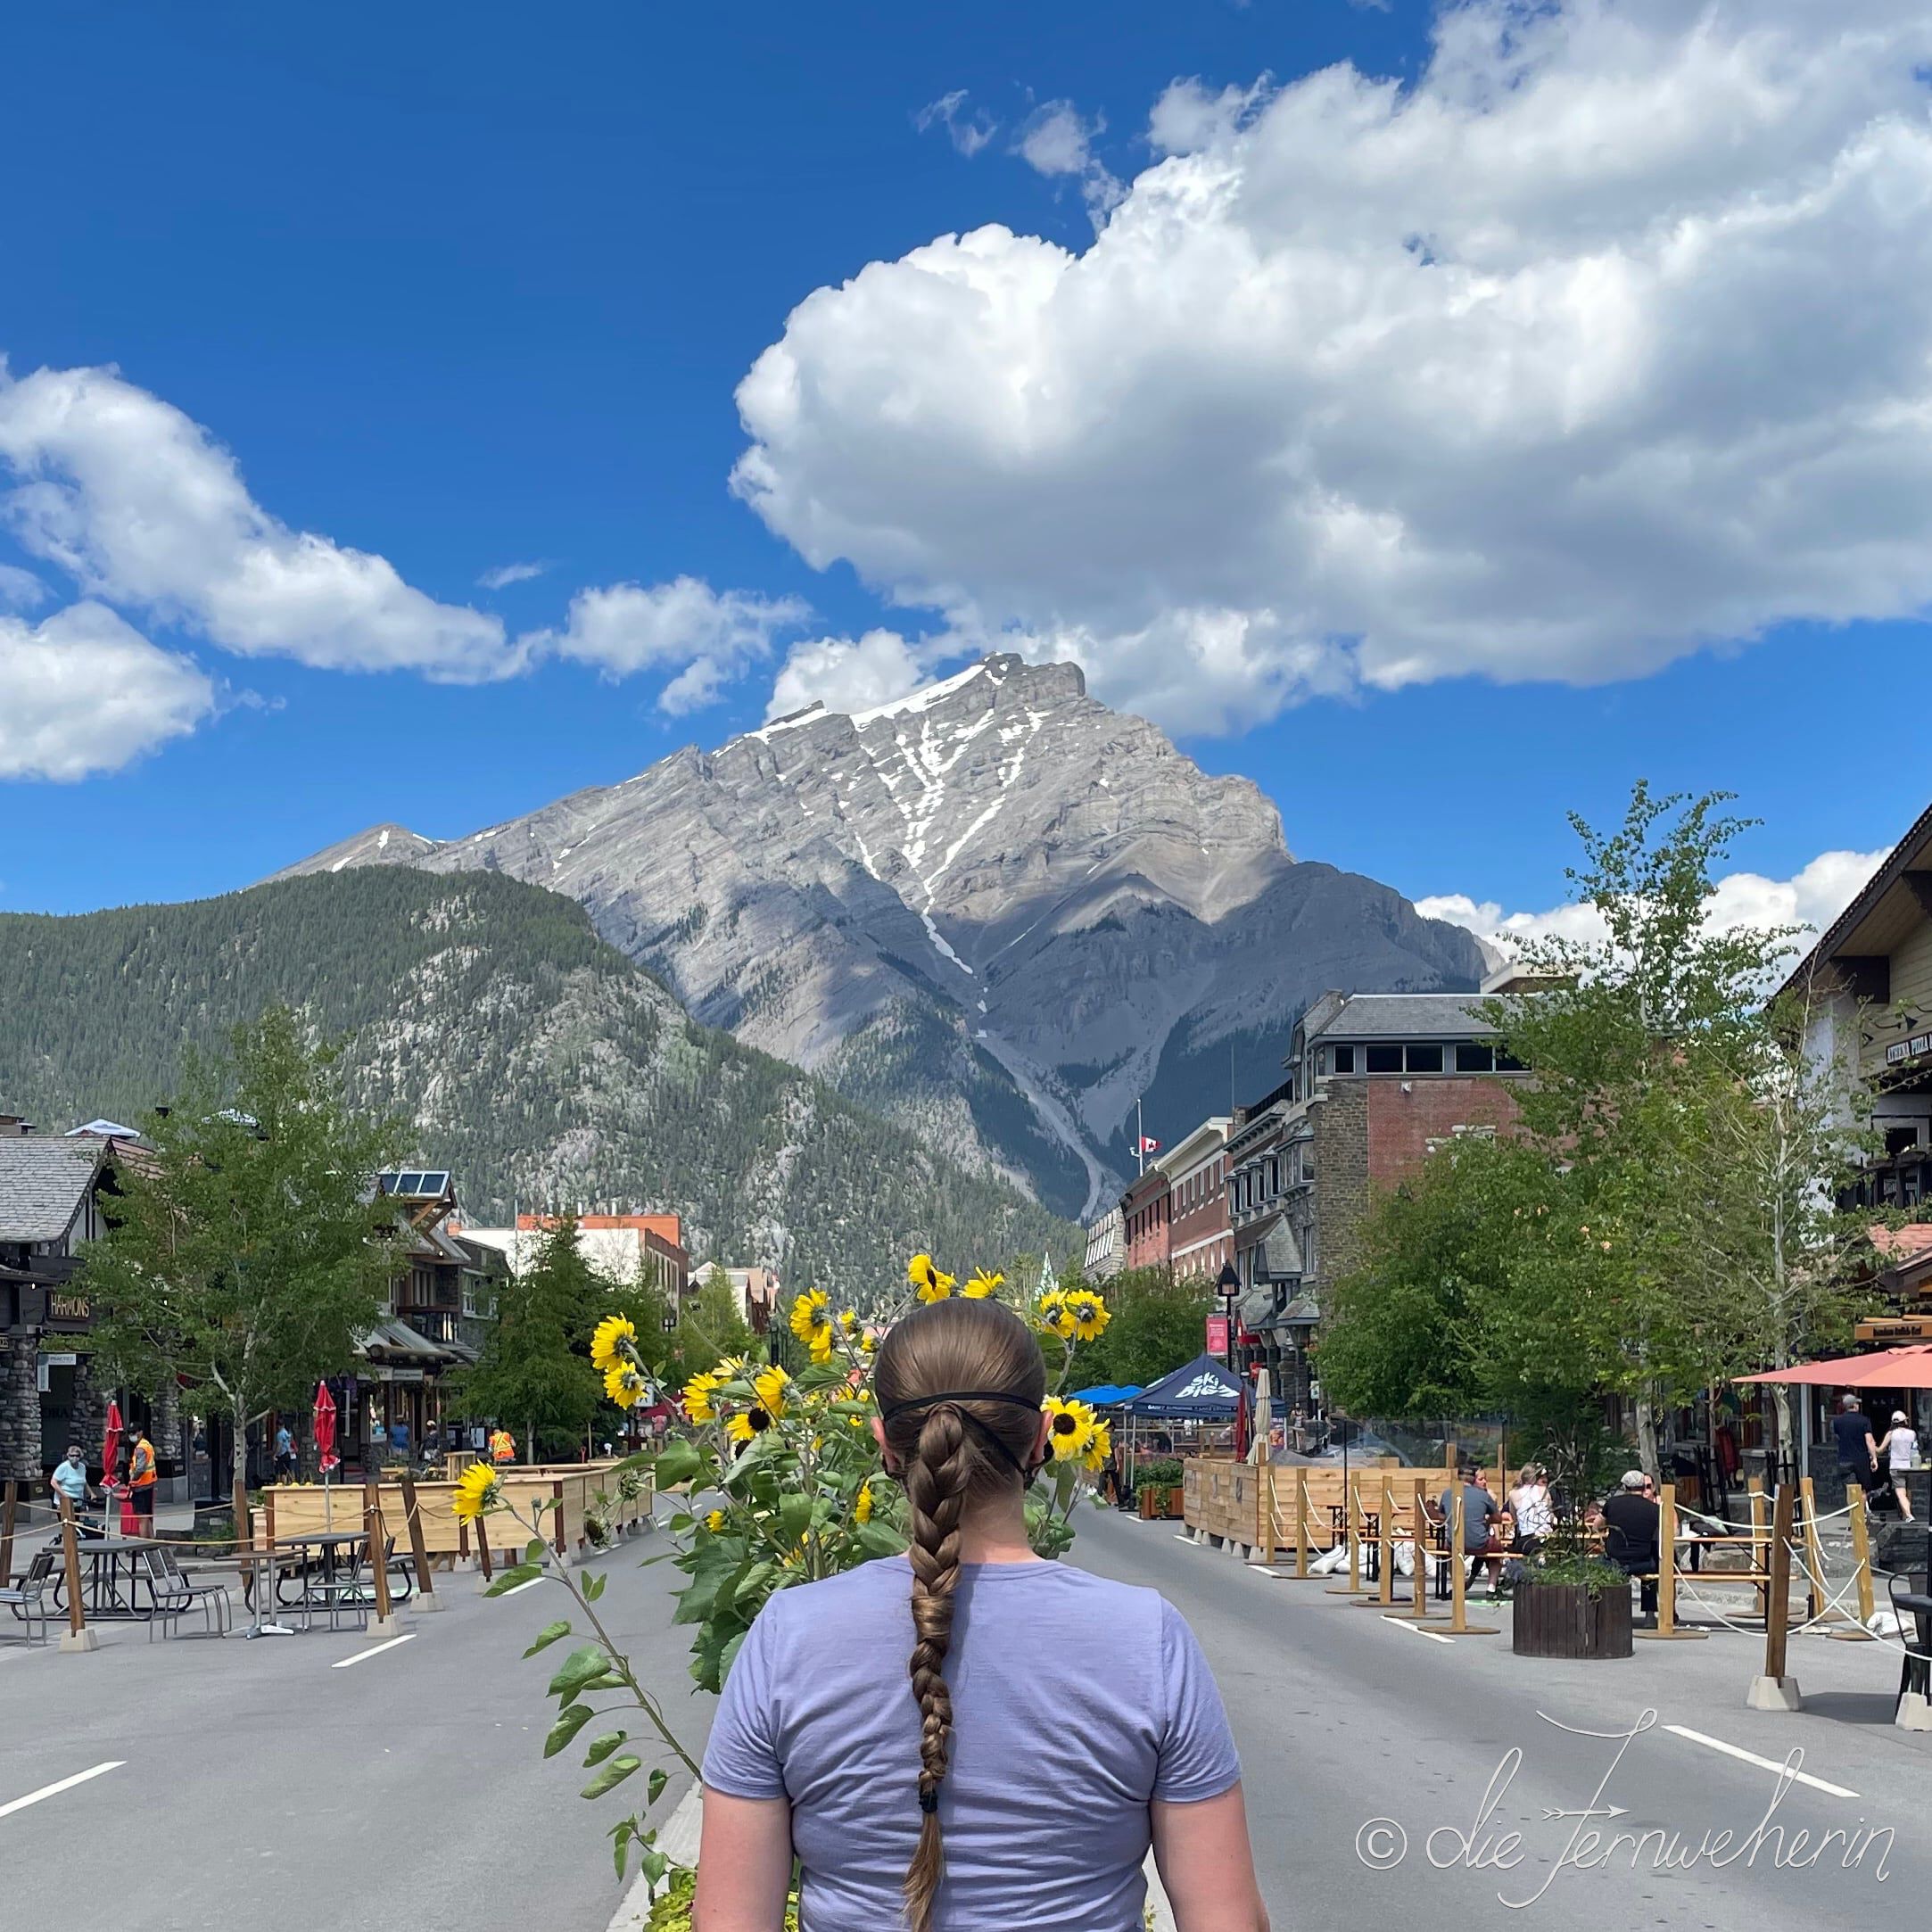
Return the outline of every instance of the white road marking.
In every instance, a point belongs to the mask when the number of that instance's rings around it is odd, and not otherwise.
[[[417,1633],[411,1631],[373,1646],[367,1649],[335,1662],[330,1667],[335,1669],[351,1667],[413,1639]]]
[[[1199,1544],[1193,1536],[1185,1533],[1177,1532],[1174,1539],[1193,1548],[1201,1548],[1205,1546]]]
[[[1453,1644],[1454,1639],[1426,1629],[1408,1618],[1385,1614],[1383,1620],[1416,1634],[1441,1643]]]
[[[0,1819],[121,1767],[127,1761],[109,1761],[46,1786],[0,1806]]]
[[[536,1586],[546,1579],[541,1577],[528,1579],[523,1582],[502,1593],[504,1598],[508,1598]]]
[[[1787,1771],[1783,1762],[1771,1759],[1693,1730],[1675,1724],[1666,1724],[1663,1728],[1672,1734],[1713,1749],[1765,1770],[1788,1775],[1791,1779],[1832,1796],[1854,1799],[1860,1796],[1856,1792],[1800,1771]]]

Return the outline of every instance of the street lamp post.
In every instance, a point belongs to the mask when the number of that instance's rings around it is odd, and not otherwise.
[[[1234,1305],[1241,1289],[1241,1277],[1230,1260],[1225,1263],[1217,1278],[1217,1290],[1223,1302],[1225,1344],[1227,1366],[1233,1371],[1234,1365]]]

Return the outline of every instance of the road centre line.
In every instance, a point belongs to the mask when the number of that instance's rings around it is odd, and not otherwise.
[[[1706,1746],[1763,1769],[1788,1776],[1791,1779],[1829,1795],[1851,1799],[1860,1796],[1856,1792],[1800,1771],[1787,1771],[1785,1762],[1769,1758],[1693,1730],[1677,1724],[1666,1724],[1662,1728],[1675,1736]]]
[[[1407,1617],[1384,1614],[1383,1621],[1408,1631],[1416,1635],[1444,1644],[1453,1644],[1454,1639],[1424,1628]]]
[[[334,1663],[330,1667],[334,1669],[348,1668],[414,1639],[417,1632],[410,1631],[373,1646],[367,1649]]]
[[[0,1806],[0,1819],[90,1780],[123,1765],[126,1761],[108,1761],[46,1786]]]

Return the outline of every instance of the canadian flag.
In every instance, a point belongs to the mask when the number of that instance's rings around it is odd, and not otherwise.
[[[1159,1152],[1162,1145],[1157,1139],[1144,1135],[1139,1138],[1137,1152],[1144,1154]]]

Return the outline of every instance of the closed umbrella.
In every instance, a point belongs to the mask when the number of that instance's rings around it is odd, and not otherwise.
[[[119,1454],[124,1424],[116,1400],[111,1397],[106,1412],[102,1450],[103,1501],[103,1535],[112,1534],[112,1476]]]
[[[318,1383],[312,1416],[312,1424],[325,1492],[325,1528],[331,1526],[330,1474],[340,1464],[334,1451],[337,1416],[336,1405],[326,1382]]]
[[[1268,1460],[1272,1424],[1272,1395],[1270,1372],[1264,1366],[1258,1371],[1256,1381],[1254,1440],[1250,1449],[1250,1458],[1258,1465]]]

